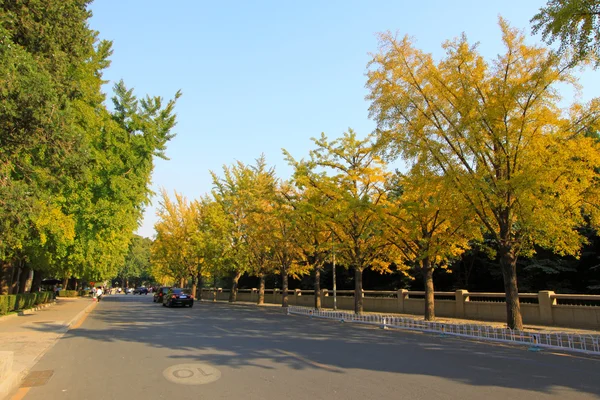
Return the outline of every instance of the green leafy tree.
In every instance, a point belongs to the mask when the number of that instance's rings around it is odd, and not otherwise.
[[[0,4],[0,102],[4,105],[0,109],[0,191],[4,200],[0,206],[0,263],[3,269],[1,290],[6,291],[7,277],[16,261],[32,264],[35,271],[58,277],[87,277],[98,280],[114,277],[123,264],[130,240],[150,196],[149,182],[155,156],[163,157],[166,144],[173,136],[171,131],[175,124],[174,106],[176,99],[164,103],[160,97],[147,97],[139,101],[122,82],[115,85],[114,112],[109,112],[104,104],[102,72],[109,64],[111,42],[97,40],[97,33],[89,28],[87,20],[91,15],[87,8],[89,0],[44,1],[30,0],[21,2],[5,1]]]
[[[559,51],[563,53],[571,53],[573,62],[592,59],[597,68],[600,62],[600,3],[596,0],[551,0],[532,18],[533,28],[533,33],[541,32],[544,40],[550,45],[558,40],[560,44]]]
[[[128,287],[130,283],[134,283],[135,286],[151,283],[154,281],[152,274],[150,261],[152,240],[138,235],[134,235],[129,245],[128,253],[125,258],[124,266],[119,273],[119,278],[121,279],[123,287]]]

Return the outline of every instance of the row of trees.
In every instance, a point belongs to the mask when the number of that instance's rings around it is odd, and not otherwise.
[[[163,273],[177,278],[233,275],[231,300],[235,300],[238,279],[244,272],[261,278],[261,303],[265,275],[282,274],[283,306],[287,305],[287,278],[313,272],[318,295],[320,270],[334,247],[340,263],[355,271],[355,312],[362,312],[362,272],[368,267],[385,273],[393,269],[421,275],[426,291],[425,319],[434,319],[433,269],[444,268],[474,244],[499,262],[504,281],[509,327],[522,329],[516,272],[517,258],[533,254],[536,248],[547,248],[559,255],[576,255],[586,239],[580,228],[598,226],[600,151],[597,133],[600,109],[598,100],[561,109],[558,84],[577,84],[569,58],[546,48],[527,44],[524,35],[501,19],[499,23],[506,51],[490,64],[464,36],[444,44],[445,56],[438,61],[415,46],[412,39],[385,33],[380,35],[380,46],[368,66],[369,111],[379,128],[362,140],[352,130],[332,141],[324,135],[314,140],[315,147],[306,159],[297,160],[284,151],[295,172],[291,181],[278,180],[262,156],[254,166],[240,163],[224,167],[222,177],[213,172],[214,189],[211,195],[190,203],[179,195],[172,202],[165,192],[152,255]],[[386,163],[403,160],[406,172],[390,171]]]
[[[33,291],[37,290],[43,277],[88,279],[98,281],[114,277],[123,266],[132,237],[150,195],[149,182],[155,156],[163,157],[166,144],[173,136],[175,99],[167,102],[158,97],[137,98],[122,82],[115,84],[112,111],[105,104],[102,73],[110,64],[111,42],[98,39],[98,33],[88,27],[90,0],[26,0],[0,2],[0,156],[0,294],[25,291],[27,278],[34,272]]]

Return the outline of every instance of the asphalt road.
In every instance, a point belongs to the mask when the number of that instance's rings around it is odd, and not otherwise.
[[[525,348],[494,345],[434,335],[388,330],[296,316],[286,316],[279,308],[195,302],[194,308],[166,308],[152,302],[152,296],[129,296],[107,296],[79,327],[68,332],[33,368],[44,377],[52,375],[46,383],[22,392],[27,400],[70,399],[286,399],[545,399],[550,398],[573,399],[600,398],[600,358],[529,351]]]

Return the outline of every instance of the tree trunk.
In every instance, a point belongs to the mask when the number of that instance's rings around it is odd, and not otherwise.
[[[213,277],[213,302],[216,302],[217,300],[217,289],[216,284],[217,282],[216,277]]]
[[[31,292],[32,293],[38,292],[40,290],[42,279],[42,275],[41,271],[35,271],[34,269],[34,274],[32,283]]]
[[[192,298],[195,299],[196,299],[197,289],[197,277],[194,275],[191,276],[192,282]]]
[[[518,292],[516,269],[517,259],[514,248],[508,244],[503,245],[501,244],[499,248],[500,263],[503,276],[506,299],[507,320],[507,324],[510,329],[519,330],[523,330],[523,325]]]
[[[0,295],[9,295],[12,273],[12,266],[10,262],[6,261],[0,263]]]
[[[13,268],[13,273],[11,279],[11,294],[18,294],[19,292],[19,286],[21,274],[22,270],[20,266],[15,265]]]
[[[258,297],[258,305],[262,305],[264,304],[265,294],[265,275],[261,273],[260,278],[259,288]]]
[[[184,288],[185,283],[186,285],[185,278],[181,277],[183,278],[180,278],[180,283],[179,287],[182,288]]]
[[[71,277],[68,282],[68,287],[67,285],[66,289],[71,290],[77,290],[77,278]]]
[[[62,285],[62,290],[67,290],[68,286],[67,287],[69,278],[67,277],[66,276],[63,280]]]
[[[233,280],[232,286],[229,297],[229,302],[236,302],[237,298],[238,284],[239,278],[240,278],[242,274],[240,271],[236,271],[234,275]]]
[[[197,289],[196,289],[199,293],[198,299],[201,300],[202,300],[202,295],[203,281],[201,272],[199,271],[196,276],[196,279]],[[198,293],[194,292],[194,296],[195,295]]]
[[[432,321],[435,319],[434,298],[434,291],[433,274],[434,270],[430,263],[429,259],[425,258],[422,262],[422,271],[424,283],[425,291],[425,302],[424,319],[427,321]]]
[[[285,264],[281,269],[282,283],[282,307],[287,308],[289,304],[288,293],[289,286],[288,283],[288,268]]]
[[[18,293],[23,294],[21,293],[25,293],[26,289],[27,282],[30,274],[31,269],[28,267],[23,267],[19,280]]]
[[[362,269],[355,267],[355,286],[354,301],[355,305],[354,310],[356,314],[361,314],[363,311],[363,304],[362,281]]]
[[[315,309],[320,310],[321,308],[321,291],[320,282],[321,272],[319,267],[315,267],[315,271],[314,290],[314,303]]]

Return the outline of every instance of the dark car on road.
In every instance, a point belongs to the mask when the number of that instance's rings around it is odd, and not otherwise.
[[[169,291],[170,287],[161,287],[157,289],[156,289],[154,293],[153,300],[154,302],[163,303],[163,298],[165,294]]]
[[[163,306],[170,307],[176,306],[176,305],[193,307],[194,300],[189,289],[179,288],[170,288],[168,292],[163,296]]]
[[[148,289],[144,287],[139,287],[133,290],[133,294],[137,294],[141,295],[143,294],[147,295],[148,293]]]

